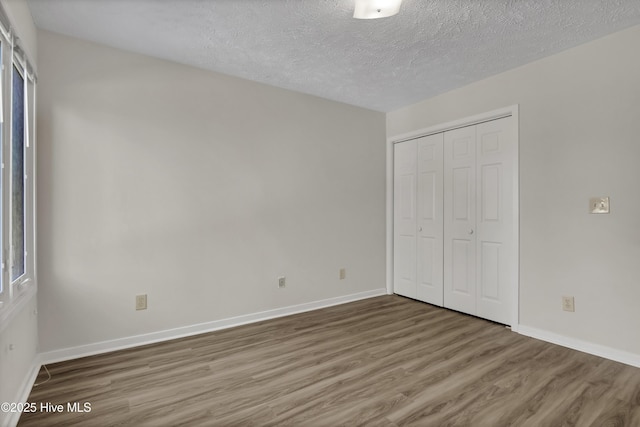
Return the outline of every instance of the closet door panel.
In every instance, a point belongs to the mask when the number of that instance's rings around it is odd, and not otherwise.
[[[417,209],[416,203],[417,171],[417,162],[416,158],[417,148],[416,141],[408,141],[394,145],[394,275],[394,293],[412,298],[417,298],[416,272],[417,240],[417,221],[416,217]]]
[[[417,299],[439,306],[443,306],[443,255],[442,251],[443,243],[443,145],[444,135],[440,133],[421,138],[417,140],[418,155],[417,160],[418,181],[417,192],[417,224],[418,228],[417,265]]]
[[[476,199],[476,126],[472,126],[450,131],[444,133],[444,272],[444,307],[476,315],[476,239],[475,235]]]
[[[477,282],[478,292],[477,315],[500,323],[511,324],[511,316],[512,296],[510,291],[517,279],[517,272],[514,267],[517,263],[517,248],[514,242],[514,158],[515,140],[512,127],[513,119],[509,117],[477,125],[477,173],[478,191],[477,246],[479,252],[477,262]]]

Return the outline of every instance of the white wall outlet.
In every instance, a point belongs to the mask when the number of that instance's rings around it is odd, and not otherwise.
[[[140,295],[136,295],[136,303],[135,301],[136,306],[136,310],[146,310],[147,308],[147,294],[142,294]]]
[[[572,296],[563,296],[562,299],[562,309],[565,311],[571,312],[575,312],[574,297]]]
[[[282,276],[278,277],[278,287],[281,288],[285,288],[286,286],[286,280],[285,276]]]
[[[345,268],[341,268],[339,271],[339,278],[340,280],[344,280],[346,277],[346,270]]]
[[[607,214],[610,212],[609,205],[609,197],[595,197],[590,199],[590,213],[595,214]]]

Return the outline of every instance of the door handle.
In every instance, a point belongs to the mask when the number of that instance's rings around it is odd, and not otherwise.
[[[469,229],[468,233],[469,235],[473,235],[474,234],[474,230],[473,229]]]
[[[419,233],[420,232],[422,231],[422,227],[421,225],[418,229]]]

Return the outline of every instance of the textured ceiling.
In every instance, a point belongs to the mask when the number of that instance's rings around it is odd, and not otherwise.
[[[404,0],[399,14],[393,17],[374,20],[353,20],[353,0],[28,0],[36,25],[40,28],[111,46],[381,111],[390,111],[640,23],[640,0]]]

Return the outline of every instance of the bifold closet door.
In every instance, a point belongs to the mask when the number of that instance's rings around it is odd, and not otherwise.
[[[514,185],[515,138],[511,118],[509,117],[446,132],[444,136],[444,189],[445,193],[444,214],[444,306],[449,308],[506,324],[511,324],[511,287],[517,280],[517,247],[516,243]]]
[[[443,133],[394,144],[394,293],[441,306],[443,305],[443,256],[442,252],[443,238]]]
[[[416,276],[417,278],[416,261],[417,247],[416,243],[417,231],[416,208],[417,166],[417,142],[413,140],[400,143],[394,145],[394,239],[393,243],[394,249],[394,272],[393,277],[394,293],[411,298],[417,298]]]
[[[444,133],[444,169],[445,173],[444,186],[445,199],[444,204],[444,306],[452,309],[471,314],[476,314],[476,159],[476,126],[471,126],[449,131]]]
[[[443,213],[443,149],[444,137],[442,133],[419,138],[417,142],[418,173],[417,194],[417,299],[434,305],[443,306],[443,237],[444,232]]]
[[[516,222],[517,208],[517,198],[514,191],[517,184],[516,167],[516,137],[512,117],[477,124],[477,172],[476,176],[478,200],[477,205],[477,261],[477,316],[509,325],[512,325],[513,301],[513,288],[518,284],[518,254]]]

